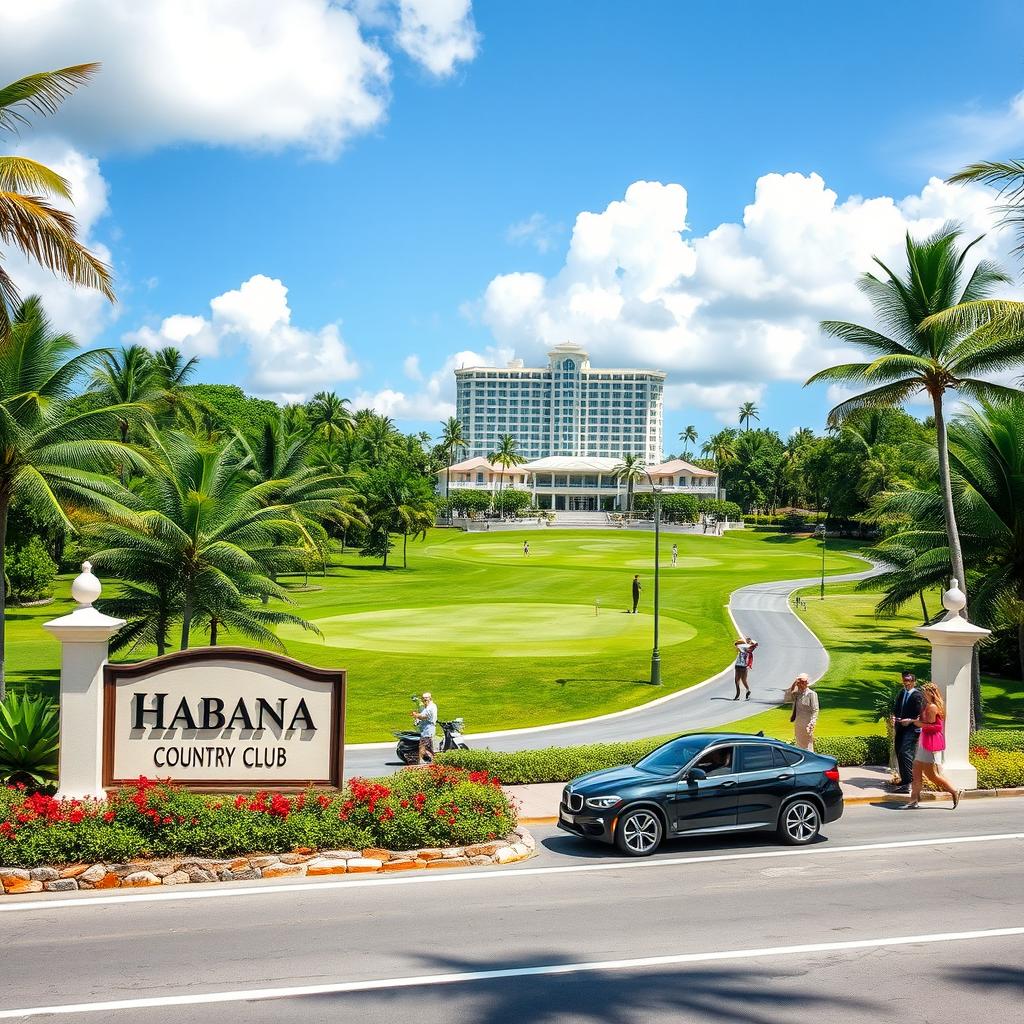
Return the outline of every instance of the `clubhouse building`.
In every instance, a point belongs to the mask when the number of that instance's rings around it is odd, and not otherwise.
[[[568,512],[603,512],[624,511],[627,506],[627,484],[615,478],[615,470],[622,458],[597,457],[549,456],[503,470],[481,457],[470,458],[450,467],[450,490],[470,488],[495,493],[503,486],[529,491],[535,508]],[[655,486],[664,494],[686,494],[709,497],[717,497],[717,474],[678,459],[645,468]],[[652,482],[645,477],[634,483],[634,493],[651,492]],[[438,472],[439,492],[444,493],[447,470]]]

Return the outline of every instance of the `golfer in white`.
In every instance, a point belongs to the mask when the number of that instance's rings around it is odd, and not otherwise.
[[[678,553],[678,547],[676,543],[673,543],[671,551],[671,563],[672,567],[677,567]]]

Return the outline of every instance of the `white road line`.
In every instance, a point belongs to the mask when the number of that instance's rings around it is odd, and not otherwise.
[[[50,1014],[73,1014],[223,1003],[257,1001],[343,993],[415,988],[516,978],[628,970],[739,959],[761,958],[937,943],[1024,936],[1024,927],[849,940],[808,944],[664,955],[629,959],[541,965],[537,966],[342,982],[315,985],[218,992],[0,1010],[0,1019],[19,1019]]]
[[[15,902],[0,898],[0,914],[73,908],[87,908],[107,904],[127,906],[140,902],[157,902],[282,894],[316,890],[454,883],[484,880],[510,882],[523,877],[581,873],[659,869],[684,865],[868,852],[938,846],[1024,840],[1024,833],[1008,833],[907,840],[833,847],[825,845],[790,849],[631,861],[617,861],[505,870],[418,872],[414,875],[361,877],[332,880],[250,885],[224,888],[206,885],[136,893],[72,898],[48,898]]]

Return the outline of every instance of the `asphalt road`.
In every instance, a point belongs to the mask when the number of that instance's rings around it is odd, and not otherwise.
[[[754,836],[715,844],[678,842],[650,861],[620,861],[609,850],[540,829],[541,856],[512,868],[274,884],[234,883],[124,896],[95,893],[0,899],[0,1019],[103,1020],[118,1024],[221,1024],[225,1021],[358,1024],[420,1020],[501,1024],[518,1021],[641,1024],[701,1020],[780,1024],[832,1022],[1013,1020],[1024,994],[1024,896],[1022,800],[966,801],[956,813],[938,804],[914,812],[869,806],[850,808],[818,846],[795,851]]]
[[[727,650],[722,653],[725,669],[708,681],[622,713],[556,726],[466,738],[470,746],[504,750],[516,750],[641,738],[665,733],[719,727],[781,703],[782,692],[799,672],[807,672],[815,681],[827,670],[829,656],[821,644],[789,607],[790,594],[817,581],[813,578],[751,585],[733,591],[729,607],[740,632],[761,642],[750,674],[751,700],[734,701],[733,667]],[[392,745],[346,748],[345,776],[385,774],[401,767]],[[876,570],[828,577],[831,582],[863,578]],[[396,710],[396,728],[405,727],[404,708]],[[442,717],[458,710],[443,707],[443,694],[439,693]]]

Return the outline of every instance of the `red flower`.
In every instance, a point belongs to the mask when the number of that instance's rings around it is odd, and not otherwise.
[[[83,820],[85,816],[83,811],[76,808],[69,813],[68,820],[72,824],[78,824]]]
[[[103,820],[108,823],[114,821],[116,816],[115,812],[112,810],[107,810],[103,815]]]

